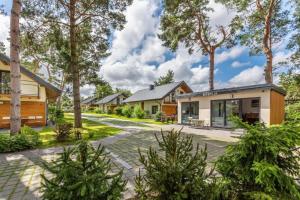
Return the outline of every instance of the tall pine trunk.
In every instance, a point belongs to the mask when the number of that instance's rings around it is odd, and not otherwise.
[[[20,38],[19,19],[21,11],[21,1],[19,0],[13,0],[12,9],[11,8],[10,29],[10,91],[11,95],[10,116],[10,131],[11,135],[19,134],[21,126],[20,105],[21,105],[20,98],[21,93],[20,80],[20,60],[19,56],[20,44]]]
[[[272,51],[268,51],[266,54],[267,62],[267,64],[265,68],[265,79],[266,83],[273,83],[273,71],[272,73],[273,69],[272,71],[273,67],[272,66],[273,58]]]
[[[75,128],[80,128],[82,127],[81,116],[80,95],[80,80],[79,75],[78,58],[77,51],[76,30],[75,9],[76,0],[70,0],[70,37],[71,57],[71,61],[70,61],[72,72],[73,78],[73,92],[74,112],[74,124]]]
[[[272,44],[271,23],[271,19],[273,12],[273,11],[275,8],[275,0],[271,0],[268,11],[267,15],[265,17],[265,24],[263,40],[263,50],[265,54],[267,63],[266,62],[265,73],[265,79],[266,83],[273,83],[273,63]]]
[[[209,53],[209,60],[210,64],[209,69],[209,90],[214,90],[214,69],[215,65],[214,67],[215,59],[215,50],[213,47]]]

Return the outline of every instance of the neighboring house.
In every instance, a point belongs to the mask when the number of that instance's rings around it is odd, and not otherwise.
[[[89,97],[81,101],[81,107],[86,109],[91,107],[95,107],[97,106],[96,103],[98,100],[96,97]]]
[[[111,95],[107,96],[100,100],[96,102],[96,106],[97,104],[101,110],[105,112],[112,111],[114,110],[114,108],[120,105],[122,105],[124,100],[125,100],[125,96],[124,95],[120,93],[118,93]]]
[[[183,81],[179,82],[176,82],[159,86],[149,85],[151,86],[147,89],[140,90],[135,93],[124,101],[124,103],[127,103],[132,106],[137,105],[137,104],[141,106],[144,111],[150,113],[148,114],[153,115],[155,114],[159,111],[163,112],[166,115],[176,115],[177,113],[177,103],[176,96],[180,94],[190,93],[193,92],[191,88]]]
[[[258,85],[254,85],[222,89],[218,89],[211,91],[197,92],[189,94],[178,95],[178,122],[184,124],[188,124],[191,118],[202,120],[206,126],[219,127],[231,127],[232,125],[229,119],[233,115],[238,116],[248,123],[262,122],[268,125],[275,124],[280,124],[284,119],[284,103],[285,91],[273,84],[260,84]]]
[[[25,124],[31,126],[42,126],[46,125],[47,117],[47,106],[48,102],[54,102],[61,92],[59,89],[44,80],[27,69],[21,66],[20,68],[21,74],[21,119],[22,125]],[[9,86],[10,78],[10,61],[8,57],[0,53],[0,128],[8,128],[10,125],[10,84]]]

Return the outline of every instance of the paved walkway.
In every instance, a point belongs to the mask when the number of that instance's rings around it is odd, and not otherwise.
[[[113,164],[114,170],[123,169],[124,171],[125,178],[129,180],[127,186],[128,190],[124,193],[124,199],[125,199],[133,195],[134,187],[134,178],[137,174],[139,169],[143,167],[139,161],[138,150],[139,147],[144,154],[148,149],[149,147],[158,148],[154,135],[156,133],[162,128],[165,130],[173,128],[181,128],[181,126],[171,125],[161,126],[137,123],[126,123],[122,120],[111,119],[96,118],[88,116],[84,116],[91,120],[100,121],[103,123],[123,129],[124,131],[117,135],[105,138],[101,140],[92,143],[96,146],[100,144],[100,143],[105,146],[110,155]],[[41,150],[40,149],[15,153],[4,154],[0,154],[0,200],[5,199],[39,199],[40,195],[41,195],[40,190],[41,179],[40,174],[43,173],[47,176],[52,176],[44,170],[42,164],[43,161],[49,162],[57,157],[57,153],[62,151],[62,147],[57,147]],[[226,145],[236,140],[237,139],[232,138],[229,132],[214,132],[206,130],[191,130],[190,128],[185,127],[183,131],[193,135],[193,143],[199,143],[202,148],[206,142],[208,150],[208,159],[213,162],[218,156],[222,154]]]

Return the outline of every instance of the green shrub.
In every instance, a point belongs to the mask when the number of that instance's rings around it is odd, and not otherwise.
[[[300,102],[292,104],[291,104],[287,106],[286,107],[285,112],[286,110],[286,121],[289,122],[298,122],[296,123],[300,124]]]
[[[99,107],[96,107],[94,110],[95,113],[99,114],[103,114],[102,108],[101,110]]]
[[[137,194],[136,199],[161,199],[165,200],[186,199],[211,199],[214,193],[215,179],[212,174],[213,170],[207,170],[207,152],[206,147],[200,150],[198,144],[195,150],[192,141],[192,136],[181,136],[181,130],[177,131],[173,130],[168,132],[161,132],[162,139],[159,139],[155,134],[159,147],[158,151],[150,147],[150,148],[146,155],[143,155],[139,149],[140,161],[143,165],[145,172],[144,176],[139,173],[135,180],[136,185],[135,190]]]
[[[73,128],[72,131],[73,135],[74,133],[75,140],[81,140],[82,138],[82,130],[79,128]]]
[[[143,111],[145,112],[145,118],[151,118],[150,111],[148,110]]]
[[[132,117],[133,111],[133,110],[130,106],[126,105],[122,108],[122,112],[123,116],[125,116],[129,118]]]
[[[162,114],[164,114],[160,111],[158,111],[154,116],[154,120],[157,121],[161,121],[162,117]]]
[[[56,137],[57,141],[64,141],[68,139],[70,134],[71,134],[73,125],[72,123],[64,122],[66,121],[63,121],[59,122],[56,126],[55,130],[54,130],[56,134]]]
[[[53,124],[56,123],[64,118],[64,114],[63,110],[56,108],[56,106],[52,105],[53,106],[49,106],[48,111],[48,115],[49,119]]]
[[[91,139],[94,137],[94,132],[88,132],[88,138]]]
[[[48,179],[42,173],[42,198],[46,200],[76,199],[87,200],[99,199],[108,200],[116,200],[121,199],[121,194],[125,189],[126,182],[122,180],[122,176],[123,172],[121,171],[117,173],[112,173],[112,168],[109,160],[104,150],[104,147],[100,146],[96,149],[85,141],[81,140],[75,147],[65,149],[58,159],[49,164],[44,163],[45,169],[54,175],[54,177]]]
[[[300,154],[296,147],[299,140],[299,128],[285,124],[281,126],[265,127],[263,124],[251,125],[244,123],[238,118],[234,118],[234,122],[240,127],[245,129],[246,133],[242,136],[237,144],[228,146],[224,155],[220,157],[217,163],[217,171],[223,176],[221,184],[222,188],[222,194],[220,199],[272,199],[293,200],[300,199],[300,187],[295,182],[294,177],[299,177],[300,173],[299,158]]]
[[[113,114],[113,110],[112,109],[108,109],[107,112],[107,114]]]
[[[136,118],[143,119],[145,117],[145,113],[141,107],[140,105],[135,105],[133,112],[133,114]]]
[[[36,148],[40,143],[39,139],[39,135],[36,131],[31,128],[27,126],[25,126],[21,128],[21,133],[17,135],[13,136],[9,136],[8,134],[0,134],[0,153],[7,152],[14,152],[19,151]]]
[[[118,115],[122,116],[122,108],[123,107],[119,106],[115,108],[114,111],[115,114]]]

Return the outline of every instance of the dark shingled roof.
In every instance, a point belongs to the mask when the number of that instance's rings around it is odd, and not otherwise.
[[[142,101],[151,100],[162,99],[166,96],[172,91],[178,87],[184,84],[188,87],[186,83],[183,81],[179,82],[176,82],[159,86],[155,86],[154,89],[150,90],[150,88],[140,90],[136,92],[131,96],[124,101],[124,103]],[[190,89],[189,87],[190,91],[193,91]]]
[[[257,85],[251,85],[247,86],[235,87],[229,88],[217,89],[210,91],[204,91],[178,95],[177,98],[186,98],[198,96],[211,96],[220,94],[233,93],[243,91],[258,89],[270,89],[275,91],[285,96],[286,94],[285,90],[273,84],[259,84]]]
[[[81,101],[81,104],[88,104],[97,99],[95,98],[97,97],[89,97]]]
[[[20,66],[20,72],[25,75],[31,78],[41,85],[45,87],[47,89],[54,93],[58,96],[61,92],[61,90],[49,83],[40,77],[33,73],[29,70],[22,66]],[[10,64],[10,60],[8,56],[5,55],[0,53],[0,61],[1,61],[9,65]]]
[[[119,96],[122,95],[121,93],[117,93],[112,95],[107,96],[100,100],[95,103],[96,104],[103,104],[108,103],[112,101]]]

